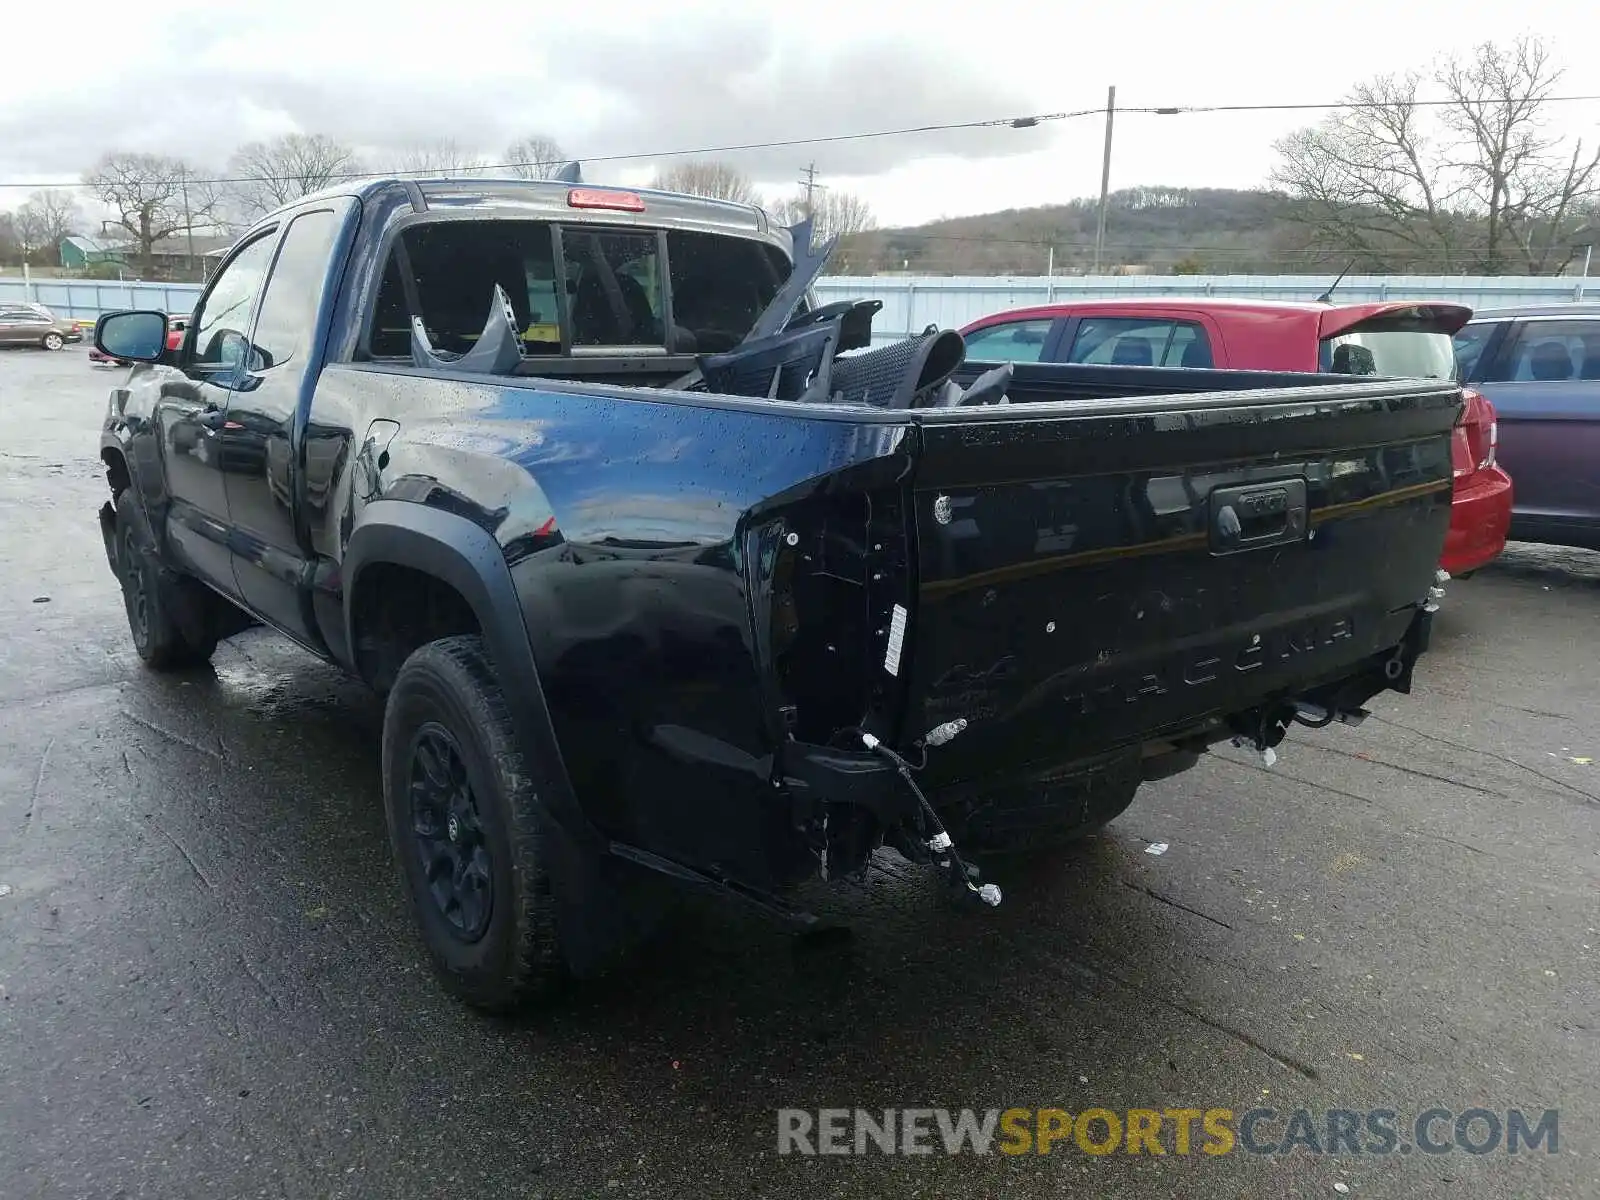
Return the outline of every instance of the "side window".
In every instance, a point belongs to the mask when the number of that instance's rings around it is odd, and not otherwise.
[[[1214,362],[1206,332],[1200,325],[1186,322],[1174,322],[1173,332],[1160,365],[1172,367],[1199,368],[1213,368]]]
[[[664,345],[663,302],[664,283],[658,238],[654,232],[614,231],[567,226],[562,231],[573,346]]]
[[[1453,336],[1453,349],[1458,380],[1469,381],[1477,378],[1480,365],[1486,365],[1482,356],[1498,326],[1494,322],[1481,321],[1467,324]]]
[[[1054,319],[1044,318],[991,325],[966,336],[967,358],[972,361],[991,362],[1038,362],[1042,357]]]
[[[322,286],[328,267],[331,249],[338,230],[338,218],[332,210],[301,214],[290,224],[263,296],[254,339],[255,358],[251,369],[265,370],[288,361],[310,340],[321,304]]]
[[[1075,339],[1063,362],[1137,366],[1208,367],[1214,364],[1205,330],[1196,323],[1162,318],[1085,317],[1080,321]]]
[[[1529,321],[1522,324],[1515,345],[1494,366],[1492,381],[1543,382],[1564,382],[1576,380],[1600,380],[1600,320],[1574,320]]]
[[[244,366],[248,350],[247,334],[252,309],[265,275],[276,238],[269,232],[248,245],[231,260],[214,279],[211,287],[195,314],[194,357],[188,365],[208,375],[237,370]]]

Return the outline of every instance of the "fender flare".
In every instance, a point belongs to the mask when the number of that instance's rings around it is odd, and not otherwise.
[[[541,802],[553,826],[551,870],[557,884],[563,951],[575,973],[587,974],[606,957],[613,939],[607,935],[612,905],[606,902],[611,886],[602,867],[610,842],[589,822],[572,787],[549,712],[512,577],[500,545],[487,530],[464,516],[409,501],[376,500],[363,507],[360,522],[350,535],[342,561],[344,625],[349,644],[354,645],[353,602],[362,570],[373,564],[386,563],[422,571],[453,587],[474,611]]]
[[[535,773],[542,776],[540,794],[548,809],[565,824],[569,815],[589,827],[577,805],[555,735],[513,581],[500,546],[487,530],[464,516],[408,501],[379,500],[368,503],[346,546],[342,567],[344,623],[349,646],[355,646],[353,605],[362,571],[371,564],[386,563],[422,571],[451,586],[464,598],[476,616],[519,737],[528,752],[536,756]]]
[[[109,458],[113,455],[121,461],[128,481],[128,488],[134,491],[142,501],[144,495],[140,479],[140,473],[135,463],[135,458],[129,440],[110,432],[104,432],[100,438],[99,459],[101,464],[109,469]]]

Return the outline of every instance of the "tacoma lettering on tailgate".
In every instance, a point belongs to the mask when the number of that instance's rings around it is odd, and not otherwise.
[[[1151,669],[1134,671],[1065,693],[1063,698],[1072,711],[1082,716],[1120,705],[1133,705],[1177,691],[1212,684],[1231,674],[1243,674],[1292,659],[1297,660],[1354,637],[1353,619],[1346,616],[1310,622],[1222,646],[1208,646],[1202,651],[1154,665]]]

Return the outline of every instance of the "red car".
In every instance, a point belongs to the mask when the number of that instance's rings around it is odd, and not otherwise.
[[[169,351],[176,351],[181,344],[190,319],[185,316],[177,316],[168,318],[168,331],[166,347]],[[89,357],[91,362],[99,364],[114,363],[119,366],[130,366],[128,361],[115,359],[105,354],[96,347],[90,346]]]
[[[962,329],[970,361],[1065,362],[1144,366],[1323,372],[1408,377],[1454,378],[1456,368],[1451,336],[1471,318],[1471,309],[1459,305],[1394,302],[1339,305],[1316,302],[1282,302],[1176,298],[1089,300],[1008,311],[979,319]],[[1454,438],[1453,516],[1440,565],[1453,575],[1466,575],[1489,562],[1504,549],[1512,510],[1512,480],[1496,462],[1497,424],[1494,406],[1477,391],[1464,389],[1466,404]]]

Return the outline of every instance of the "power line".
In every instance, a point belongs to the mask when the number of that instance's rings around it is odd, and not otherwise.
[[[1431,99],[1355,101],[1347,100],[1317,103],[1273,103],[1251,104],[1118,107],[1118,113],[1137,113],[1157,115],[1181,115],[1215,113],[1393,108],[1402,109],[1445,107],[1464,103],[1454,98]],[[1474,104],[1517,104],[1532,103],[1545,104],[1600,101],[1600,94],[1541,97],[1484,98],[1464,102]]]
[[[988,128],[1028,129],[1043,124],[1102,115],[1104,106],[1083,109],[961,122],[934,123],[870,131],[665,150],[575,157],[586,163],[614,163],[749,152]],[[1171,116],[1233,113],[1351,109],[1446,107],[1460,102],[1452,99],[1415,99],[1407,101],[1335,101],[1311,103],[1261,103],[1247,104],[1118,106],[1118,114]],[[559,160],[538,160],[479,164],[455,168],[452,172],[470,173],[560,166]],[[329,181],[385,177],[437,177],[438,171],[423,170],[337,173],[328,176]],[[47,181],[0,181],[0,188],[34,190],[83,187],[82,179]],[[274,181],[280,177],[257,175],[189,179],[192,185],[212,185]],[[1600,102],[1600,93],[1541,97],[1538,104]],[[1525,98],[1489,99],[1476,103],[1493,104],[1525,103]]]
[[[583,163],[645,161],[663,158],[717,155],[933,133],[990,128],[1029,129],[1041,124],[1099,114],[1100,109],[1047,113],[1004,118],[903,127],[890,129],[682,149],[604,155],[572,156]],[[559,166],[566,160],[540,160],[480,164],[451,168],[448,174]],[[329,181],[371,178],[440,177],[440,171],[411,170],[346,172],[328,175]],[[45,182],[22,182],[0,181],[0,187],[33,189],[85,187],[81,180]],[[271,176],[256,175],[189,180],[193,184],[253,183],[278,179]]]

